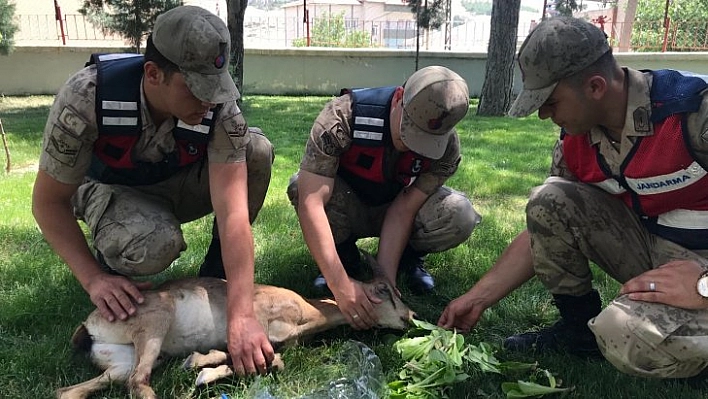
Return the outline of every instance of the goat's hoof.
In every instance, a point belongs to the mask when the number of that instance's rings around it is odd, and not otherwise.
[[[56,398],[59,399],[79,399],[75,396],[77,395],[71,395],[69,387],[64,387],[66,388],[60,388],[56,390]]]
[[[203,368],[199,373],[196,379],[195,384],[197,386],[202,386],[220,379],[228,377],[234,374],[233,370],[230,366],[226,365],[222,365],[215,368]]]
[[[193,353],[187,357],[184,361],[182,365],[182,368],[185,369],[185,370],[194,368],[194,359],[193,361],[195,354]]]
[[[276,353],[274,358],[270,365],[269,370],[270,371],[280,371],[284,370],[284,363],[280,354],[281,353]]]

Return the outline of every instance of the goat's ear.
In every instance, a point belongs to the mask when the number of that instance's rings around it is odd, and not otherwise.
[[[386,299],[390,298],[391,294],[391,290],[388,284],[382,281],[381,282],[377,282],[374,286],[374,288],[376,296],[382,299]]]
[[[365,258],[366,263],[371,267],[373,273],[373,277],[376,278],[380,278],[384,277],[384,274],[380,266],[375,258],[368,252],[364,250],[360,249],[360,251],[363,255]]]

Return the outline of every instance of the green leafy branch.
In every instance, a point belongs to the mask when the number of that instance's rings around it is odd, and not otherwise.
[[[413,320],[418,332],[427,332],[426,335],[400,339],[393,344],[394,348],[406,362],[398,374],[399,379],[388,383],[391,399],[424,399],[447,398],[448,391],[454,384],[467,380],[469,376],[466,371],[470,366],[482,372],[504,375],[523,373],[530,373],[529,381],[504,382],[501,387],[507,398],[535,398],[549,394],[567,392],[573,388],[562,388],[550,371],[538,368],[537,363],[501,362],[494,355],[495,351],[491,344],[481,342],[477,345],[465,342],[464,336],[456,332],[443,329],[423,321]],[[547,381],[547,386],[541,383]]]

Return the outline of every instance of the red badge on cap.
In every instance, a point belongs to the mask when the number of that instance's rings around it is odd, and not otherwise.
[[[443,120],[450,114],[446,112],[443,112],[441,116],[437,118],[429,119],[427,124],[429,129],[434,130],[438,129],[442,126]]]
[[[215,58],[214,62],[214,66],[219,69],[221,69],[225,64],[226,59],[224,54],[223,53],[221,54]]]

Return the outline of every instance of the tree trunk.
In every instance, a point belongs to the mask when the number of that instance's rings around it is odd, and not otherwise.
[[[243,79],[244,39],[244,17],[246,8],[248,4],[248,0],[227,0],[227,19],[231,42],[231,59],[230,61],[236,85],[243,95]]]
[[[484,116],[502,116],[506,114],[513,100],[512,95],[515,58],[520,7],[520,0],[494,0],[491,17],[491,30],[485,76],[477,114]]]

